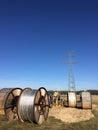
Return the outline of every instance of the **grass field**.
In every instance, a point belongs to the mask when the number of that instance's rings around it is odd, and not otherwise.
[[[98,110],[93,109],[92,112],[94,114],[94,118],[93,118],[88,121],[84,121],[76,123],[67,123],[63,122],[60,120],[56,119],[53,117],[49,117],[42,125],[38,125],[33,123],[27,123],[29,122],[22,123],[19,121],[8,121],[4,116],[0,116],[0,130],[98,130]],[[98,95],[97,97],[95,96],[92,101],[94,104],[98,104]],[[66,113],[64,113],[64,116],[66,116]]]
[[[70,123],[70,124],[62,122],[61,120],[56,119],[52,117],[49,117],[46,122],[45,121],[42,125],[38,125],[33,123],[29,123],[25,122],[26,123],[22,123],[19,121],[12,121],[10,122],[5,119],[5,117],[1,117],[0,120],[0,130],[98,130],[98,111],[94,110],[92,111],[95,117],[88,121],[75,123]],[[65,115],[63,116],[66,116],[66,112]]]

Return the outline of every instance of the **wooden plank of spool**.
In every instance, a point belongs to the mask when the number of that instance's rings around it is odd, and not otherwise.
[[[49,99],[48,94],[45,88],[42,88],[38,89],[38,90],[35,96],[34,107],[34,122],[38,122],[36,123],[41,124],[47,119],[49,110]]]
[[[8,93],[12,88],[4,88],[0,90],[0,115],[5,115],[4,109],[4,105],[6,98],[6,97]]]
[[[68,106],[71,107],[76,107],[76,93],[74,92],[68,92]]]
[[[6,118],[9,120],[17,120],[18,119],[17,112],[17,102],[20,95],[22,91],[22,89],[20,88],[5,88],[1,90],[0,93],[0,100],[1,100],[0,104],[1,108],[0,106],[1,110],[1,113],[4,115],[6,115]]]
[[[4,107],[5,114],[8,120],[17,120],[18,119],[17,110],[17,103],[20,95],[22,91],[22,89],[20,88],[13,88],[13,89],[9,91],[7,95],[5,100]]]
[[[92,107],[92,100],[90,92],[84,91],[85,92],[81,92],[80,96],[82,104],[82,108],[85,109],[91,109]]]

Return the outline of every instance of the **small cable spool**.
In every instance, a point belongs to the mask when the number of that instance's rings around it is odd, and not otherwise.
[[[92,107],[92,100],[90,92],[84,91],[82,93],[81,91],[80,98],[83,110],[84,109],[91,109]]]
[[[20,88],[13,88],[15,89],[11,89],[6,96],[5,102],[4,105],[4,111],[6,116],[8,120],[17,120],[18,119],[17,110],[17,103],[20,95],[22,91],[22,89]]]
[[[71,107],[76,107],[76,93],[74,92],[68,92],[67,99],[68,97],[68,106]]]
[[[37,90],[33,90],[30,88],[25,88],[21,94],[21,95],[18,101],[18,115],[21,122],[29,121],[30,122],[35,122],[37,124],[41,124],[47,119],[49,111],[49,101],[48,94],[45,88],[42,87]]]

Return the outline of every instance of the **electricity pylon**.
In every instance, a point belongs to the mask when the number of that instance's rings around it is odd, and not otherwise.
[[[68,62],[65,63],[68,64],[68,91],[75,92],[76,91],[75,80],[72,66],[73,64],[78,63],[73,61],[72,62],[72,57],[73,57],[75,56],[71,53],[68,53],[68,57],[67,55],[68,59]]]

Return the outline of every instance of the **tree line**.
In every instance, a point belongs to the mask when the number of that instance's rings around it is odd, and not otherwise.
[[[98,90],[86,90],[87,91],[91,93],[91,95],[98,95]],[[67,91],[60,91],[59,90],[60,94],[65,94],[65,95],[69,92]],[[52,94],[56,91],[50,90],[49,90],[48,93],[54,95]],[[80,91],[76,91],[76,94],[79,94],[83,91],[85,90],[81,90]]]

